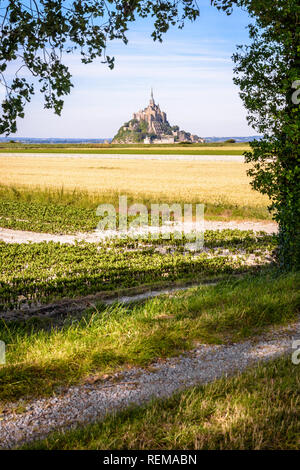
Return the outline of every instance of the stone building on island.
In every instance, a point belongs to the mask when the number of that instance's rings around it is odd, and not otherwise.
[[[161,110],[159,104],[156,104],[153,95],[153,90],[151,90],[151,96],[149,104],[146,108],[133,114],[133,119],[122,126],[111,143],[140,143],[142,142],[146,144],[172,144],[178,142],[187,142],[191,143],[204,142],[204,140],[196,135],[191,135],[190,133],[180,130],[178,126],[171,126],[168,121],[166,113]]]

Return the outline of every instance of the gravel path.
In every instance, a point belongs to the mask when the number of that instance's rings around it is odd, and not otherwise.
[[[103,232],[78,233],[74,235],[65,235],[45,233],[40,233],[28,231],[14,230],[0,227],[0,240],[9,243],[21,243],[49,241],[74,244],[75,241],[98,242],[108,237],[114,237],[120,235],[120,232],[111,230]],[[247,221],[241,222],[231,221],[227,222],[217,221],[204,221],[204,230],[211,230],[235,229],[244,230],[252,230],[256,232],[263,231],[270,234],[277,232],[278,228],[277,224],[273,222],[255,222]],[[183,230],[188,231],[188,224],[183,224]],[[166,226],[165,230],[171,230],[170,226]]]
[[[228,376],[238,372],[255,363],[272,359],[281,355],[291,353],[292,338],[299,338],[300,330],[300,319],[297,323],[280,329],[273,329],[264,335],[249,341],[227,345],[200,345],[193,350],[176,358],[172,358],[152,364],[151,370],[136,368],[115,375],[105,381],[92,377],[83,385],[70,388],[60,395],[51,398],[35,400],[27,404],[24,412],[18,413],[9,405],[0,418],[0,448],[12,448],[23,443],[47,436],[49,432],[59,429],[65,429],[104,418],[106,414],[120,410],[134,404],[139,405],[143,404],[155,397],[161,398],[170,396],[175,392],[197,384],[205,384],[223,376]]]

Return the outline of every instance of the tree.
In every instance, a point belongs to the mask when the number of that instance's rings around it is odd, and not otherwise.
[[[234,81],[241,89],[240,95],[248,112],[248,122],[263,136],[263,140],[251,142],[252,152],[246,152],[246,161],[254,164],[248,173],[252,178],[253,188],[269,196],[271,203],[270,209],[274,212],[274,217],[279,223],[279,259],[282,266],[296,269],[300,267],[300,91],[296,91],[300,86],[300,5],[298,0],[264,0],[264,2],[249,2],[253,9],[249,11],[256,19],[255,23],[249,26],[250,37],[253,41],[250,46],[239,46],[238,51],[233,57],[236,64]]]
[[[2,116],[0,120],[0,134],[15,133],[17,129],[16,122],[17,118],[23,118],[25,106],[35,92],[36,85],[27,79],[26,69],[35,77],[45,98],[45,108],[52,108],[56,114],[60,115],[63,107],[63,97],[70,93],[72,86],[71,75],[67,66],[63,63],[64,55],[80,50],[82,63],[88,63],[99,57],[113,69],[115,59],[106,53],[108,43],[116,39],[120,39],[127,44],[126,34],[130,24],[137,16],[141,17],[152,16],[154,21],[153,39],[160,41],[171,24],[183,28],[185,20],[195,20],[200,13],[195,0],[88,0],[0,0],[0,16],[2,20],[0,42],[0,79],[6,90],[6,96],[2,104]],[[13,78],[9,79],[7,65],[17,67]]]

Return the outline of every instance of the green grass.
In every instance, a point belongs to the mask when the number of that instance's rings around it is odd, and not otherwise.
[[[60,148],[38,148],[34,147],[30,148],[0,148],[0,154],[11,153],[35,153],[39,154],[48,153],[54,153],[61,154],[59,153],[76,154],[104,154],[137,155],[141,154],[144,155],[217,155],[243,155],[246,150],[238,149],[227,150],[225,149],[218,150],[204,149],[190,150],[186,148],[180,148],[168,149],[162,148],[158,149],[144,148],[140,148],[136,149],[132,148],[125,149],[119,148],[88,149],[84,148],[80,149]]]
[[[217,450],[221,449],[234,450],[300,450],[300,394],[300,367],[292,364],[289,356],[254,368],[232,378],[219,380],[211,384],[190,389],[163,401],[157,400],[146,406],[132,408],[126,411],[109,416],[104,421],[69,431],[52,433],[47,439],[25,446],[26,449],[66,450],[83,449],[91,449],[172,450]]]
[[[3,402],[16,400],[22,397],[50,395],[61,386],[67,386],[81,382],[91,374],[101,375],[121,370],[129,366],[147,366],[159,358],[175,356],[194,347],[195,342],[216,343],[241,340],[256,334],[270,325],[284,324],[296,319],[300,305],[299,292],[300,278],[298,273],[277,276],[271,271],[263,275],[246,278],[242,280],[224,282],[214,286],[204,286],[187,290],[170,297],[166,296],[149,300],[145,303],[125,306],[117,305],[106,308],[101,305],[91,309],[80,319],[67,319],[64,325],[56,325],[54,319],[32,319],[21,324],[0,322],[0,339],[6,343],[7,364],[0,368],[0,398]]]
[[[118,208],[119,202],[119,195],[118,191],[99,194],[92,194],[88,192],[76,190],[67,192],[63,189],[43,189],[21,188],[13,186],[0,186],[0,226],[6,228],[51,233],[69,233],[94,231],[100,219],[96,215],[96,209],[99,204],[109,203]],[[244,207],[220,201],[216,204],[205,204],[205,218],[216,220],[239,219],[258,219],[271,220],[271,215],[266,207]],[[185,201],[180,200],[176,201],[160,197],[156,200],[146,195],[141,195],[136,201],[136,196],[128,194],[128,205],[138,202],[146,205],[149,211],[152,203],[179,203],[183,205]],[[203,202],[195,199],[194,204]]]
[[[135,144],[102,144],[94,143],[89,144],[85,143],[81,144],[76,143],[58,144],[27,144],[16,142],[0,142],[0,153],[14,152],[19,153],[50,153],[105,153],[136,154],[140,153],[159,154],[167,154],[198,155],[242,155],[245,150],[249,148],[247,143],[237,143],[235,144],[223,142],[210,142],[198,144],[175,144],[170,150],[170,144],[156,144],[155,146],[141,143]]]

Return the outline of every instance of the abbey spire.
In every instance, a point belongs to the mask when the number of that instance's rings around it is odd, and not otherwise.
[[[151,88],[151,94],[150,105],[155,105],[155,103],[153,93],[153,88]]]

